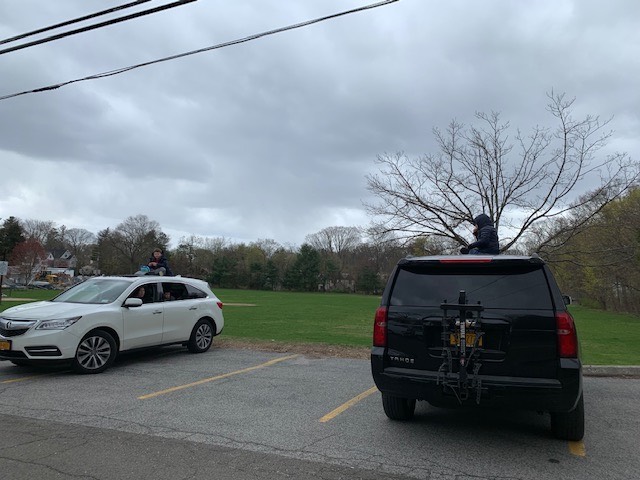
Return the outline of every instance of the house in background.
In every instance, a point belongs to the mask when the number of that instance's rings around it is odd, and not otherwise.
[[[8,270],[7,277],[20,284],[36,286],[41,288],[46,285],[51,284],[57,286],[62,286],[69,283],[74,276],[77,263],[76,257],[69,251],[65,249],[56,249],[48,252],[45,258],[38,258],[30,263],[28,262],[16,265],[9,265]]]
[[[57,249],[49,252],[45,262],[49,269],[54,268],[58,269],[71,270],[75,270],[77,263],[77,259],[75,255],[68,250],[62,249]]]

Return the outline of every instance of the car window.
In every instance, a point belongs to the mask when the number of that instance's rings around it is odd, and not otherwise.
[[[51,300],[54,302],[63,302],[89,304],[105,304],[114,302],[131,284],[131,281],[116,279],[93,279],[78,284],[63,292]]]
[[[181,283],[175,282],[162,282],[163,300],[166,301],[183,300],[188,298],[188,292],[185,285]]]
[[[551,297],[543,270],[539,268],[534,269],[477,271],[460,269],[447,270],[443,269],[403,269],[399,270],[390,301],[392,305],[415,306],[431,306],[438,307],[444,302],[457,304],[460,290],[466,291],[468,303],[480,302],[485,308],[552,309]]]
[[[129,298],[142,298],[143,304],[152,303],[159,301],[157,283],[147,283],[137,287],[130,295],[129,293]]]
[[[205,298],[207,297],[207,294],[203,291],[191,285],[186,285],[186,286],[188,293],[188,298],[192,299]]]

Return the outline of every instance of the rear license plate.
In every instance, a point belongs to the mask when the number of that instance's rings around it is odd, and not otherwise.
[[[1,340],[0,343],[0,351],[7,350],[11,350],[11,341],[9,340]]]
[[[466,333],[465,337],[467,346],[472,347],[476,340],[476,334],[472,332],[470,333]],[[459,333],[450,333],[450,345],[459,345]],[[483,338],[479,337],[478,346],[482,346],[482,342]]]

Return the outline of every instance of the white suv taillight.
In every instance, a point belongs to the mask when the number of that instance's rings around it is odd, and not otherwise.
[[[577,358],[578,354],[578,344],[577,333],[573,317],[567,312],[557,312],[555,318],[556,318],[557,338],[559,356],[562,358]]]
[[[374,324],[373,342],[373,346],[382,347],[386,347],[387,339],[387,315],[388,311],[387,307],[381,307],[376,310]]]

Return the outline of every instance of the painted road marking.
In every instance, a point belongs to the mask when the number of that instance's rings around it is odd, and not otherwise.
[[[298,357],[299,355],[296,354],[277,358],[269,361],[262,364],[232,372],[204,379],[187,384],[173,387],[163,390],[144,395],[138,397],[139,400],[144,400],[180,390],[204,384],[210,382],[230,377],[236,375],[249,372],[276,364],[280,362]]]
[[[0,384],[6,384],[19,382],[29,380],[42,376],[43,375],[35,375],[33,376],[23,377],[7,380],[1,381]]]
[[[56,372],[41,374],[34,375],[25,377],[21,377],[7,380],[0,381],[0,384],[7,384],[21,382],[21,381],[25,381],[37,378],[61,373],[67,373],[70,371],[62,371],[60,372]]]
[[[340,406],[324,416],[318,422],[325,423],[331,420],[349,408],[353,406],[365,398],[378,391],[377,387],[374,386],[368,390],[362,393]]]
[[[569,443],[568,441],[570,453],[574,455],[582,457],[586,457],[586,449],[584,444],[583,441],[570,441]]]

